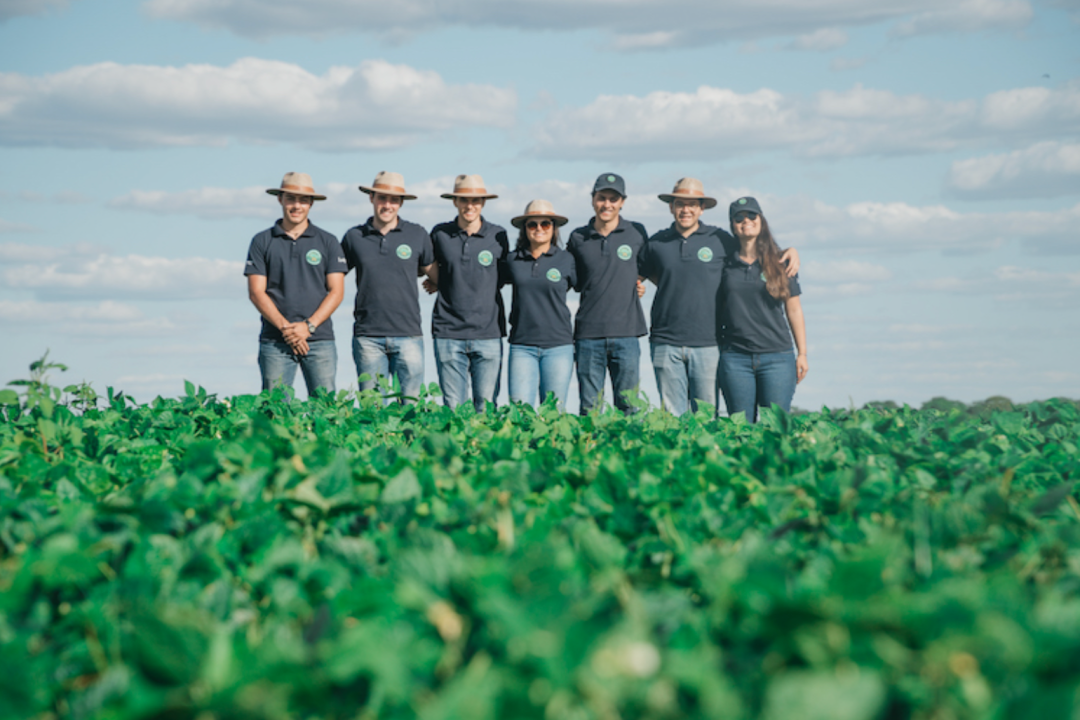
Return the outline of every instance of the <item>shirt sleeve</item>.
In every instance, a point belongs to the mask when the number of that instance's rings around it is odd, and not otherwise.
[[[422,246],[419,263],[419,267],[422,268],[432,264],[435,260],[434,243],[431,235],[425,232],[423,237]]]
[[[800,284],[798,278],[798,274],[794,275],[796,276],[789,278],[789,289],[791,297],[796,297],[801,295],[801,289]]]
[[[567,254],[569,258],[568,269],[568,275],[567,279],[568,283],[568,289],[572,289],[577,290],[578,280],[576,259],[574,255],[568,252]]]
[[[638,273],[639,276],[647,279],[652,279],[652,274],[651,246],[648,240],[643,245],[637,257]]]
[[[341,242],[341,251],[346,261],[347,270],[353,269],[356,265],[355,257],[352,251],[351,236],[352,230],[348,230],[345,234]]]
[[[251,242],[247,256],[244,274],[245,276],[256,275],[264,276],[267,275],[266,262],[266,252],[265,243],[261,243],[258,235]]]
[[[346,256],[341,245],[332,234],[326,233],[324,239],[325,251],[327,254],[326,274],[339,273],[346,274],[350,269]]]

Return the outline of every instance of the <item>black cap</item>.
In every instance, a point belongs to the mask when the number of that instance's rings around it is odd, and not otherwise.
[[[754,197],[746,196],[738,199],[731,203],[729,210],[729,219],[734,219],[735,215],[740,212],[754,212],[760,215],[763,215],[762,211],[758,202]]]
[[[594,195],[599,191],[608,189],[613,190],[618,193],[621,197],[626,198],[625,183],[622,177],[613,173],[603,173],[597,178],[592,191]]]

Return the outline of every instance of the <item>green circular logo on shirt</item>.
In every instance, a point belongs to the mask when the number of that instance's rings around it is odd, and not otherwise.
[[[703,247],[698,251],[697,255],[699,260],[703,262],[710,262],[713,258],[713,250],[707,247]]]
[[[412,255],[412,248],[406,244],[402,244],[397,247],[396,252],[397,256],[402,259],[409,259]]]
[[[760,276],[760,278],[763,282],[767,282],[767,278],[765,273],[763,271]]]
[[[625,244],[620,246],[617,250],[617,257],[620,259],[625,261],[630,259],[632,256],[632,250],[630,246]]]
[[[562,279],[562,275],[558,269],[552,268],[546,274],[547,279],[553,282],[558,282]]]
[[[306,261],[311,265],[318,265],[322,260],[322,254],[317,250],[312,249],[308,252],[305,257]]]
[[[478,260],[481,265],[486,267],[491,265],[494,259],[493,255],[489,250],[484,250],[478,254]]]

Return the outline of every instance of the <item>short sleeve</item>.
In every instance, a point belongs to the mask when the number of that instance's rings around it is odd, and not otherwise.
[[[418,267],[423,268],[435,262],[434,244],[431,235],[425,232],[424,234]]]
[[[577,290],[578,282],[577,265],[576,260],[573,254],[567,253],[569,260],[568,285],[568,289],[573,289]]]
[[[328,259],[326,266],[326,274],[337,273],[347,274],[350,269],[345,253],[342,246],[332,234],[325,233],[323,241]]]
[[[650,241],[646,241],[642,247],[637,257],[638,275],[643,278],[652,279],[652,262],[651,258],[652,254]]]
[[[266,248],[265,243],[260,242],[260,237],[256,236],[251,242],[247,256],[244,273],[245,276],[255,275],[259,275],[263,276],[267,275],[266,262]]]

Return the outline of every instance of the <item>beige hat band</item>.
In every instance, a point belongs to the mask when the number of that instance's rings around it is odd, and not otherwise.
[[[289,185],[282,185],[279,189],[283,192],[288,192],[296,194],[306,194],[313,195],[317,194],[312,187],[307,186]]]
[[[672,191],[671,195],[687,195],[703,197],[705,196],[705,193],[702,191],[686,189],[680,189]]]
[[[402,194],[406,192],[404,187],[375,183],[371,188],[377,192],[386,192]]]
[[[489,194],[485,188],[456,188],[453,194],[462,195],[468,194],[477,195],[484,195]]]

